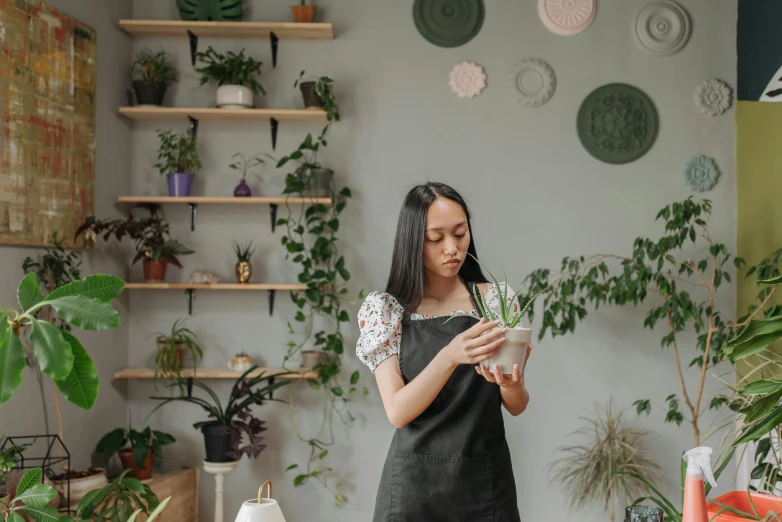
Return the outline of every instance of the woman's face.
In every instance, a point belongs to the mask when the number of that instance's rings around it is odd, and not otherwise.
[[[427,213],[424,248],[424,266],[430,275],[437,275],[445,277],[453,277],[457,275],[466,257],[470,240],[466,214],[459,204],[447,198],[439,197],[429,206]]]

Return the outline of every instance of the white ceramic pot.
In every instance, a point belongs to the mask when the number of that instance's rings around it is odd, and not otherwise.
[[[223,85],[217,88],[217,108],[238,109],[252,108],[254,104],[253,101],[253,94],[250,88],[239,85]]]
[[[503,374],[512,374],[514,364],[518,364],[523,374],[526,361],[528,347],[531,342],[531,328],[516,327],[505,332],[506,341],[501,346],[495,356],[483,362],[482,365],[491,370],[495,363]]]
[[[84,496],[89,492],[96,489],[100,489],[108,483],[105,470],[101,468],[94,468],[101,472],[88,477],[71,479],[70,484],[70,509],[74,511]],[[52,480],[51,484],[60,494],[63,500],[63,504],[68,501],[68,486],[67,481],[59,480]]]
[[[261,503],[256,499],[246,501],[243,503],[237,516],[234,522],[286,522],[279,505],[275,500],[267,498],[263,498]]]

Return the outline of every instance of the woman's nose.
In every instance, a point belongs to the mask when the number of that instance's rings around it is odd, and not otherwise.
[[[456,239],[452,238],[447,238],[444,242],[444,254],[449,255],[454,254],[458,252]]]

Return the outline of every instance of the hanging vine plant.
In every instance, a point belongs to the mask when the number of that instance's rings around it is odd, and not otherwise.
[[[293,323],[288,323],[289,332],[294,338],[289,343],[283,366],[287,368],[290,363],[299,360],[304,349],[317,351],[319,356],[313,370],[318,377],[306,381],[309,386],[323,394],[324,408],[320,426],[315,436],[303,435],[297,420],[295,394],[302,381],[292,386],[290,401],[298,438],[309,447],[309,457],[305,465],[293,464],[285,471],[297,471],[293,481],[295,486],[303,485],[314,478],[333,495],[338,506],[344,505],[348,499],[342,494],[342,483],[331,484],[328,476],[333,469],[326,465],[329,447],[334,444],[333,423],[335,416],[347,427],[351,427],[355,419],[349,410],[349,404],[355,397],[369,394],[366,387],[359,388],[359,372],[355,371],[347,379],[342,376],[342,357],[344,350],[343,325],[350,321],[349,314],[341,307],[349,292],[345,285],[351,278],[344,257],[340,254],[337,234],[340,227],[340,217],[352,192],[347,186],[337,190],[333,177],[333,171],[324,168],[317,160],[318,153],[327,145],[326,136],[332,122],[339,120],[338,108],[335,103],[328,116],[329,122],[317,137],[309,133],[296,150],[277,161],[278,169],[289,163],[296,164],[294,171],[286,175],[284,194],[286,198],[295,197],[311,198],[313,203],[293,206],[286,204],[287,216],[279,219],[277,225],[286,227],[281,241],[289,258],[300,267],[298,282],[307,285],[307,290],[291,292],[290,296],[297,309]],[[319,201],[321,196],[331,199],[330,206]]]

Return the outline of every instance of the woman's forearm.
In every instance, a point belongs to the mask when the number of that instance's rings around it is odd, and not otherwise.
[[[391,394],[384,404],[390,422],[399,429],[403,428],[427,409],[432,403],[454,371],[457,366],[448,360],[441,351],[414,379]]]
[[[514,416],[521,414],[527,408],[529,401],[529,394],[522,380],[517,386],[511,386],[501,387],[501,392],[502,402],[507,411]]]

